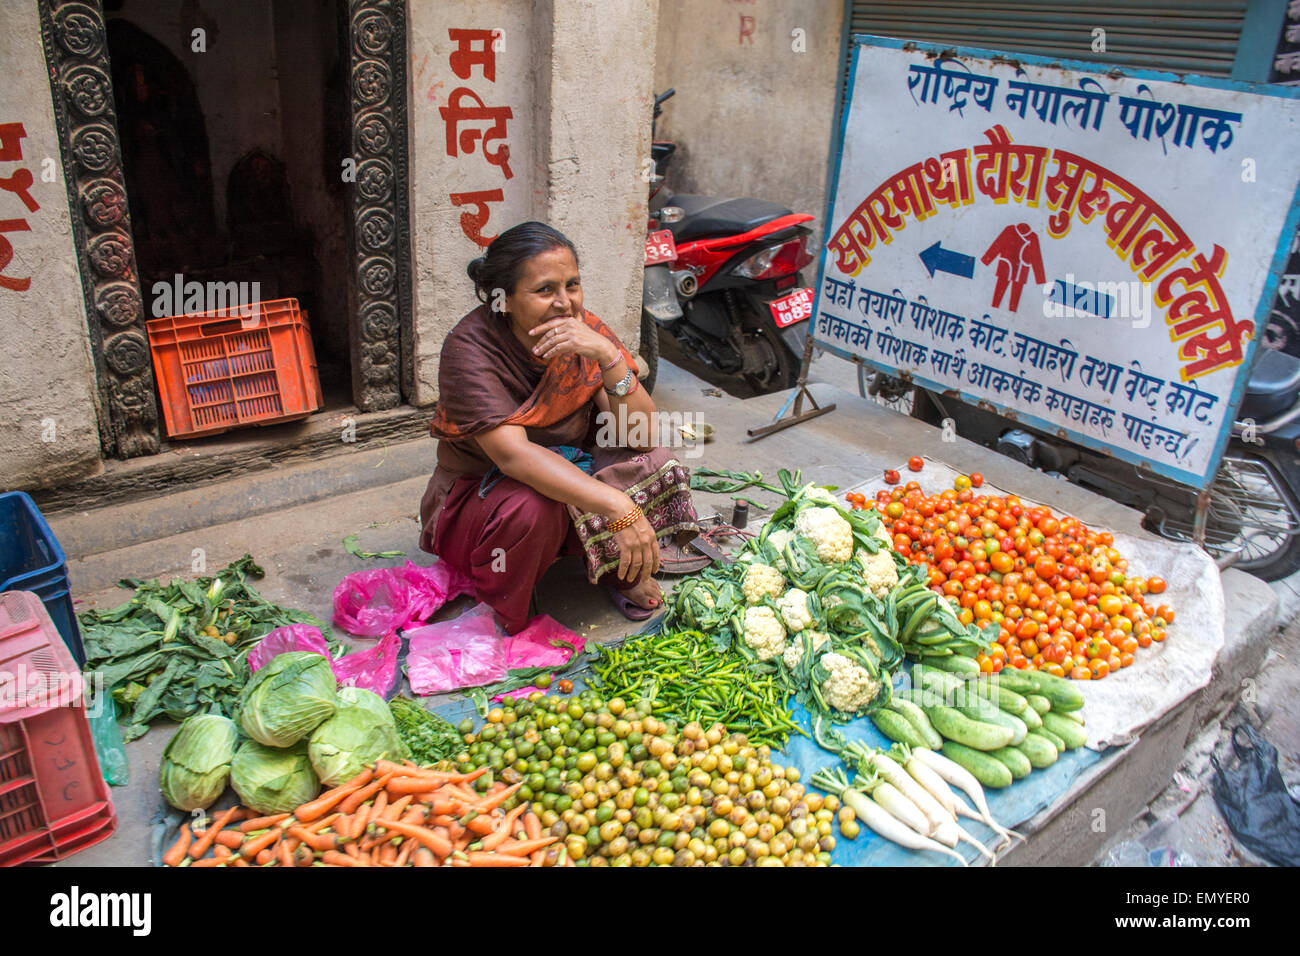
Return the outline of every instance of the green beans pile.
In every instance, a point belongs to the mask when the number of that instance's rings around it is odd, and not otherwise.
[[[767,745],[778,750],[784,747],[791,733],[801,733],[788,707],[788,694],[780,687],[773,674],[754,673],[743,656],[730,648],[718,649],[708,635],[696,630],[681,629],[632,638],[618,645],[597,645],[593,667],[593,686],[608,698],[619,696],[634,702],[657,718],[685,724],[694,721],[707,725],[722,724],[729,733],[743,733],[754,746]]]

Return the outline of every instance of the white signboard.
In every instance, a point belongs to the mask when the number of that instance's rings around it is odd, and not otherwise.
[[[1222,453],[1285,257],[1278,240],[1293,233],[1300,214],[1300,107],[1297,91],[1154,73],[1090,72],[1087,65],[961,49],[942,51],[891,39],[858,37],[837,165],[827,244],[822,256],[813,329],[818,344],[941,392],[953,390],[1044,428],[1202,488],[1209,481]]]

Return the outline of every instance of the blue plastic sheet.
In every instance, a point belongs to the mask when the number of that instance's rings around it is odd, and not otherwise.
[[[985,788],[985,794],[992,816],[1003,827],[1013,829],[1061,797],[1081,773],[1108,757],[1106,752],[1100,753],[1081,748],[1065,752],[1051,767],[1034,771],[1026,778],[1000,790]],[[864,825],[858,838],[852,841],[840,837],[836,828],[837,845],[832,855],[833,862],[843,866],[930,866],[959,865],[951,857],[933,852],[908,850],[878,836]],[[808,713],[796,703],[794,707],[795,720],[809,733],[808,737],[791,737],[784,751],[774,755],[775,762],[797,768],[805,785],[815,771],[841,763],[838,758],[819,747],[811,738],[811,724]],[[872,746],[887,747],[892,745],[866,717],[837,727],[848,741],[861,740]],[[480,722],[473,702],[468,699],[450,702],[434,711],[454,724],[468,717]],[[977,820],[962,818],[959,822],[973,836],[991,849],[1000,842],[1000,837]],[[974,847],[964,842],[956,850],[972,862],[981,856]],[[583,673],[572,676],[576,693],[586,688]],[[906,675],[896,675],[896,686],[908,684]]]

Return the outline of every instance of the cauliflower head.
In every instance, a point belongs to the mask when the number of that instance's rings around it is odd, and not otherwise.
[[[789,632],[796,633],[811,625],[813,621],[812,613],[808,606],[808,593],[798,588],[792,588],[781,595],[777,602],[783,621]]]
[[[786,646],[783,652],[783,660],[786,666],[792,670],[797,668],[803,657],[804,649],[804,639],[805,634],[812,637],[813,650],[817,651],[830,640],[830,636],[825,632],[809,628],[794,637]]]
[[[770,607],[765,605],[746,608],[743,620],[743,638],[746,644],[755,651],[760,660],[767,660],[783,652],[786,634],[785,629],[781,621]]]
[[[786,546],[795,536],[793,531],[786,529],[779,529],[772,532],[765,541],[777,550],[778,555],[773,565],[777,570],[784,574],[787,569],[783,553]]]
[[[830,505],[837,505],[838,502],[834,494],[819,486],[812,486],[807,489],[803,496],[804,500],[820,501]]]
[[[795,532],[814,543],[819,560],[826,564],[840,564],[851,559],[853,552],[853,541],[852,526],[833,507],[815,507],[801,510],[795,518]]]
[[[866,708],[880,690],[880,683],[865,669],[844,655],[829,651],[820,658],[820,663],[831,673],[821,686],[823,696],[830,706],[845,713],[856,713]]]
[[[742,583],[742,590],[747,604],[754,605],[761,601],[764,596],[778,597],[786,590],[786,580],[780,572],[771,566],[754,561],[749,564]]]
[[[883,548],[873,555],[861,548],[854,557],[862,570],[864,586],[877,598],[884,598],[899,582],[897,567],[891,551]]]

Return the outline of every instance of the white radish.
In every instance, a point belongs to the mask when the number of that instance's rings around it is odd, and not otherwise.
[[[850,807],[867,826],[882,837],[908,849],[919,850],[930,850],[952,856],[964,866],[968,865],[965,859],[950,849],[914,831],[892,815],[873,799],[854,789],[846,788],[839,795],[844,804]]]
[[[884,780],[901,792],[905,797],[919,808],[930,824],[925,834],[932,836],[946,824],[955,824],[955,817],[947,811],[932,795],[907,773],[905,769],[884,753],[864,751],[860,755],[865,758],[866,765],[876,770]],[[940,840],[950,846],[956,845],[945,840]]]
[[[881,779],[875,782],[871,790],[871,797],[892,815],[922,836],[929,837],[931,833],[930,822],[916,805],[909,800],[904,794],[887,781]]]
[[[967,794],[980,812],[978,818],[996,832],[1005,837],[1013,837],[1024,840],[1022,836],[999,825],[991,815],[980,784],[968,771],[946,757],[931,750],[918,748],[912,751],[914,757],[920,760],[948,783],[959,788]],[[957,812],[961,812],[960,805]]]
[[[945,811],[952,818],[958,837],[975,846],[981,854],[987,857],[992,865],[996,865],[996,853],[992,853],[978,840],[973,837],[963,828],[956,824],[956,815],[963,809],[968,816],[978,819],[982,819],[966,806],[965,802],[956,797],[943,779],[909,751],[906,756],[905,770]],[[1004,835],[998,849],[1012,842]]]

